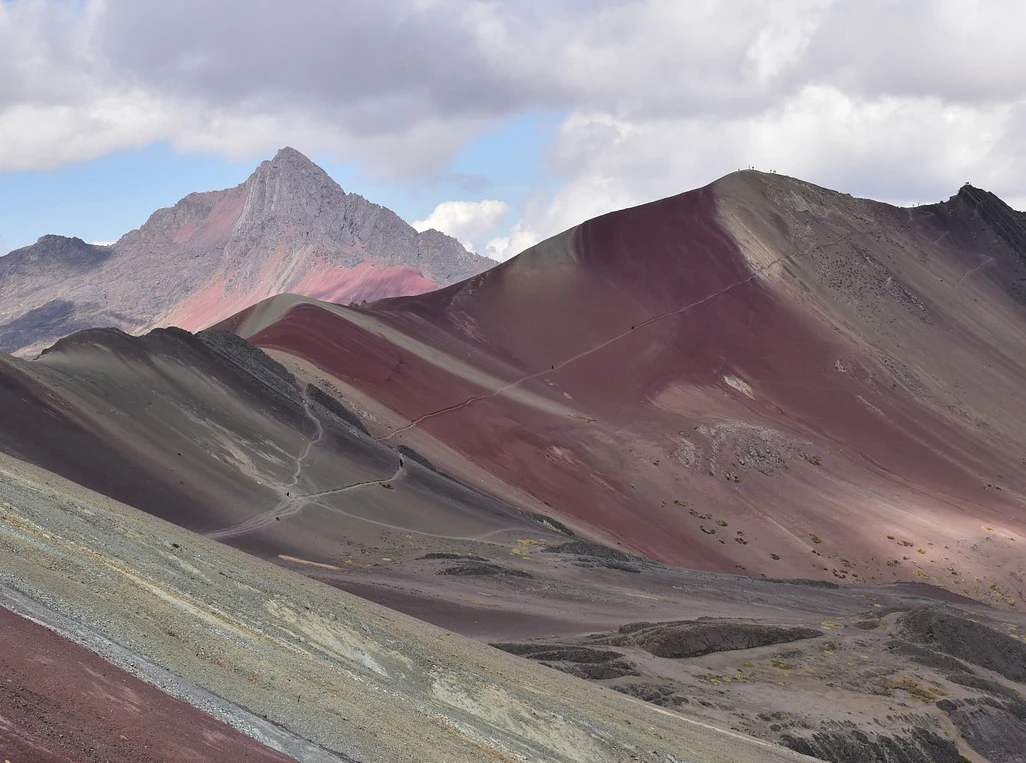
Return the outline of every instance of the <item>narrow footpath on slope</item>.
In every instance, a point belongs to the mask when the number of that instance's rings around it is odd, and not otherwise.
[[[309,397],[304,390],[303,395],[304,416],[313,424],[314,432],[301,453],[296,459],[293,475],[290,482],[277,488],[280,500],[273,507],[238,524],[203,534],[207,537],[217,540],[223,540],[251,533],[267,527],[282,519],[296,514],[312,503],[311,499],[344,493],[371,485],[386,485],[400,479],[405,473],[405,463],[403,457],[398,455],[398,466],[390,476],[375,480],[366,480],[331,489],[302,494],[298,493],[296,489],[303,475],[304,463],[317,445],[323,440],[324,434],[323,424],[313,411]]]

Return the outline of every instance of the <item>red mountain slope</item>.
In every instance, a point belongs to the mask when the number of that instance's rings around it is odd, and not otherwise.
[[[707,569],[852,580],[924,579],[984,599],[1014,600],[1021,585],[1026,442],[1026,342],[1024,300],[1026,222],[995,197],[967,186],[946,203],[909,210],[857,199],[784,177],[748,172],[731,175],[703,189],[591,220],[478,277],[437,292],[351,309],[288,297],[267,301],[226,323],[264,349],[316,365],[377,419],[383,440],[408,443],[471,480],[513,493],[574,525],[666,562]]]

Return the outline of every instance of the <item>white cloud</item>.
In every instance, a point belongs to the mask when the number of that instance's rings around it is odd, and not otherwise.
[[[487,256],[500,262],[505,261],[513,257],[542,240],[546,237],[528,227],[529,223],[525,220],[521,220],[513,225],[505,235],[493,238],[487,243],[483,252]]]
[[[116,240],[97,240],[89,242],[92,246],[110,246],[116,243]]]
[[[1015,30],[1026,21],[1026,5],[1008,0],[984,4],[963,0],[858,0],[792,0],[777,3],[651,0],[612,4],[581,19],[558,19],[534,35],[518,37],[500,5],[489,5],[491,50],[495,62],[513,57],[541,66],[568,91],[575,106],[548,152],[549,166],[566,181],[545,203],[530,203],[506,233],[489,243],[499,259],[600,213],[689,190],[746,165],[772,169],[851,193],[898,203],[947,199],[967,179],[1019,204],[1026,195],[1026,153],[1019,140],[1026,126],[1026,57]],[[522,39],[531,47],[531,55],[515,55]]]
[[[484,200],[480,201],[448,201],[438,204],[428,217],[410,224],[419,231],[434,229],[454,237],[469,250],[477,252],[480,248],[478,242],[484,237],[493,232],[497,224],[509,211],[509,205],[499,200]],[[489,253],[489,249],[485,248],[483,253]]]
[[[780,106],[757,115],[715,120],[704,117],[621,119],[604,112],[576,112],[563,123],[550,153],[550,161],[568,180],[544,205],[534,203],[511,228],[511,235],[492,241],[504,260],[529,245],[607,211],[631,206],[699,187],[743,166],[796,176],[824,186],[895,203],[940,201],[954,194],[964,181],[993,190],[1014,205],[1023,199],[1026,152],[1005,150],[1008,139],[1026,119],[1026,103],[971,106],[928,97],[914,99],[891,96],[857,99],[833,87],[809,86]]]
[[[377,176],[410,178],[438,172],[475,133],[511,110],[513,100],[503,74],[488,70],[453,12],[440,15],[438,5],[458,9],[461,3],[400,0],[389,4],[304,0],[286,4],[263,4],[256,10],[243,0],[164,2],[160,0],[20,0],[0,3],[0,170],[52,168],[163,140],[185,152],[215,152],[235,158],[260,158],[288,143],[308,153],[330,153],[343,162],[360,161]]]
[[[1026,59],[1019,32],[1026,23],[1026,5],[1019,0],[704,0],[396,0],[390,3],[314,0],[254,5],[243,0],[76,0],[17,0],[0,4],[0,169],[54,167],[162,139],[184,150],[256,158],[288,143],[308,153],[330,154],[380,176],[424,179],[444,170],[463,145],[486,125],[526,110],[551,109],[569,113],[546,157],[551,171],[565,182],[547,199],[532,198],[506,230],[493,230],[480,207],[466,220],[441,204],[436,225],[498,258],[603,211],[689,189],[749,163],[854,193],[901,201],[944,199],[967,179],[1010,198],[1026,199]]]

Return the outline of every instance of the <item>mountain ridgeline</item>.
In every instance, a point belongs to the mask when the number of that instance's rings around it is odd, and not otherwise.
[[[164,322],[201,326],[235,303],[242,308],[207,331],[158,328],[134,337],[114,327],[76,332],[30,361],[0,354],[0,567],[40,623],[50,606],[84,627],[258,719],[321,745],[301,761],[548,760],[564,763],[745,763],[817,759],[858,763],[1021,763],[1026,743],[1026,555],[1026,216],[970,185],[943,203],[902,209],[779,175],[745,171],[689,192],[589,220],[467,280],[430,291],[353,305],[307,296],[331,273],[398,272],[417,253],[416,278],[446,280],[430,246],[449,239],[410,231],[384,210],[342,192],[306,160],[285,151],[236,190],[190,196],[109,248],[55,237],[4,260],[3,288],[33,282],[52,291],[8,320],[8,333],[46,324],[52,334],[89,319],[128,320],[158,293]],[[75,684],[50,694],[0,693],[0,716],[50,717],[42,698],[80,690]],[[69,283],[88,282],[94,314],[41,279],[47,265]],[[125,252],[148,264],[144,297]],[[41,669],[24,679],[35,686],[52,676]],[[562,672],[613,689],[599,693]]]

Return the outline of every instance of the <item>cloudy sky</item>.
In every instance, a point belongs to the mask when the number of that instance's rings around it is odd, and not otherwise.
[[[1026,71],[1026,3],[1014,0],[352,0],[0,0],[0,253],[54,232],[96,240],[112,240],[188,192],[236,185],[279,147],[290,144],[316,160],[346,188],[392,208],[418,227],[437,227],[497,260],[596,214],[700,186],[742,166],[770,169],[858,195],[900,203],[944,200],[966,180],[996,192],[1019,209],[1026,208]]]

